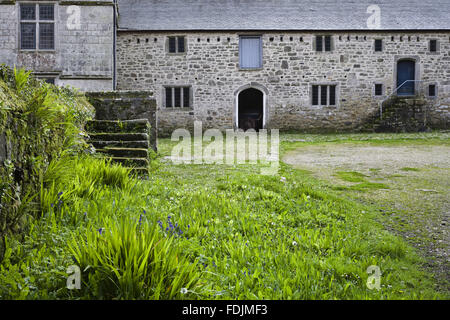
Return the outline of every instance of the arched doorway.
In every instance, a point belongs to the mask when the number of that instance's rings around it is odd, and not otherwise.
[[[238,128],[244,130],[253,129],[258,130],[263,128],[264,124],[264,93],[257,89],[253,88],[249,88],[242,91],[238,94],[238,112],[237,117]]]
[[[401,60],[397,62],[397,88],[402,85],[402,87],[397,90],[397,95],[404,96],[415,95],[415,81],[410,81],[406,83],[404,81],[411,80],[415,80],[415,75],[416,71],[415,60]]]

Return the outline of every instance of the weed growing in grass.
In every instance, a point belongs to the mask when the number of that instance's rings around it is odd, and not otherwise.
[[[365,182],[367,176],[361,173],[357,172],[352,172],[354,171],[348,172],[344,171],[340,171],[336,173],[336,176],[345,181],[350,182]]]
[[[412,171],[417,172],[421,170],[417,168],[405,167],[400,169],[402,171],[407,171],[405,172]]]

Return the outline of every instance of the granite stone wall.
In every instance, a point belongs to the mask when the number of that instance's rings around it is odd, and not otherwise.
[[[114,36],[113,19],[113,0],[98,0],[71,1],[63,0],[51,2],[55,4],[55,50],[20,50],[19,41],[19,1],[3,0],[0,3],[0,62],[12,66],[22,67],[33,70],[38,76],[47,77],[56,77],[56,85],[70,85],[85,90],[113,90],[113,40]],[[80,28],[71,29],[68,25],[69,16],[73,15],[73,11],[68,10],[69,6],[77,6],[80,11]]]
[[[194,119],[203,121],[203,127],[224,129],[236,127],[237,94],[245,88],[254,87],[265,93],[264,123],[267,128],[291,129],[309,131],[335,131],[358,130],[379,111],[380,103],[396,88],[396,64],[399,59],[408,58],[416,60],[417,78],[424,81],[416,84],[417,96],[425,100],[430,127],[448,128],[450,116],[450,32],[352,32],[312,33],[290,32],[281,33],[195,32],[184,33],[150,32],[133,32],[123,31],[118,33],[117,50],[117,82],[119,90],[146,90],[154,92],[158,107],[158,125],[160,134],[169,135],[176,127],[192,128]],[[240,70],[239,65],[239,35],[256,34],[262,35],[263,47],[263,68],[255,70]],[[164,108],[164,86],[192,86],[192,108]],[[333,84],[337,86],[337,104],[333,106],[313,106],[311,100],[313,84]],[[186,37],[187,51],[183,54],[171,54],[167,52],[167,36],[182,35]],[[332,36],[332,52],[315,52],[314,45],[316,34]],[[438,97],[427,97],[428,84],[437,84]],[[438,39],[438,53],[429,52],[429,39]],[[374,39],[383,39],[383,52],[374,52]],[[375,96],[374,90],[375,83],[383,84],[383,96]]]

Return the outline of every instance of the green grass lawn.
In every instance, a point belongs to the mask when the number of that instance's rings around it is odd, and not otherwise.
[[[86,156],[54,162],[45,176],[45,184],[42,190],[42,216],[30,221],[31,227],[24,239],[8,239],[5,258],[0,265],[0,299],[286,299],[447,299],[448,295],[435,290],[432,277],[420,267],[424,260],[402,239],[387,231],[378,220],[378,207],[366,205],[342,195],[343,190],[337,190],[305,171],[282,164],[278,176],[262,176],[258,165],[173,165],[164,160],[175,143],[165,139],[159,141],[160,157],[153,162],[149,180],[129,179],[125,168],[107,165],[101,160]],[[340,136],[282,135],[282,151],[292,150],[299,143],[288,139],[311,139],[310,143],[319,141],[340,140]],[[81,290],[66,290],[67,268],[71,265],[79,265],[82,273]],[[381,290],[369,290],[366,284],[369,275],[366,270],[371,265],[379,266],[381,273]],[[358,174],[340,173],[344,178],[365,183],[365,177]],[[404,137],[391,138],[399,144]],[[351,139],[364,139],[365,135],[355,136]]]

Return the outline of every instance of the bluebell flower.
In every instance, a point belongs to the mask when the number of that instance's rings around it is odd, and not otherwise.
[[[99,228],[101,229],[98,229],[99,234],[101,235],[103,231],[103,228]]]

